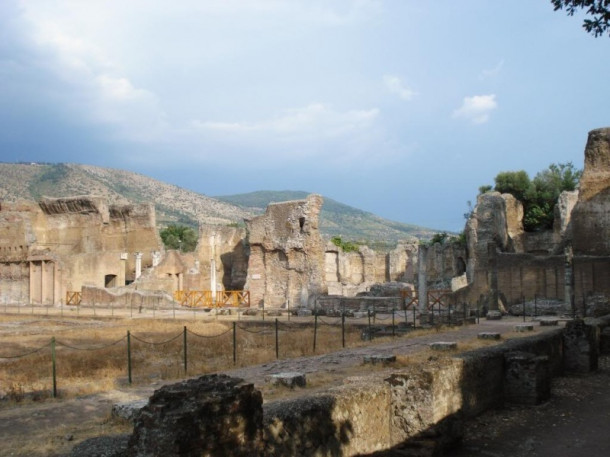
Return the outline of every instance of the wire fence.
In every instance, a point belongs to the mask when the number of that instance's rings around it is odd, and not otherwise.
[[[32,372],[27,376],[38,376],[50,384],[50,390],[53,397],[58,396],[58,382],[63,378],[91,378],[107,366],[114,366],[128,383],[132,385],[135,376],[162,377],[172,378],[213,371],[232,366],[262,363],[272,358],[291,357],[325,352],[347,347],[366,344],[375,337],[395,337],[416,327],[407,314],[393,309],[390,315],[377,313],[368,310],[363,317],[346,319],[346,313],[342,312],[340,318],[316,315],[281,321],[277,318],[264,320],[223,322],[228,328],[213,334],[202,334],[184,326],[181,332],[169,335],[152,332],[144,333],[133,333],[128,329],[124,336],[104,343],[87,345],[53,336],[48,342],[42,342],[36,347],[12,354],[0,350],[0,364],[13,363],[7,373],[16,372],[21,359],[37,357],[28,363]]]

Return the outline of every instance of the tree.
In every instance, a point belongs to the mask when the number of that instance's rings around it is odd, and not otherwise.
[[[508,172],[499,172],[495,179],[496,185],[494,189],[502,193],[509,193],[522,202],[524,209],[524,216],[523,223],[526,231],[533,231],[549,229],[553,227],[555,205],[561,192],[575,190],[579,182],[582,172],[574,167],[572,163],[551,164],[547,169],[540,172],[531,181],[526,171]]]
[[[178,249],[182,252],[193,252],[197,244],[197,233],[191,227],[172,224],[160,232],[161,238],[166,248],[171,249]]]
[[[586,14],[591,15],[593,19],[585,19],[583,23],[583,27],[588,33],[592,33],[596,37],[602,36],[607,30],[610,37],[610,0],[551,0],[555,11],[565,9],[568,15],[573,16],[579,10],[586,9]]]
[[[479,187],[479,195],[489,192],[493,190],[493,186],[489,185],[483,185]]]
[[[501,193],[509,193],[519,200],[524,202],[526,193],[532,184],[526,171],[521,170],[519,171],[514,171],[500,172],[495,178],[495,190]]]

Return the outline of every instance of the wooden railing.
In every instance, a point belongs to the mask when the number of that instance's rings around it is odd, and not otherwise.
[[[428,304],[428,309],[432,309],[436,304],[442,307],[446,307],[449,305],[449,301],[451,290],[430,290],[427,292]],[[403,299],[407,309],[419,306],[419,297],[417,291],[407,289],[403,289],[401,292],[401,298]]]
[[[78,291],[67,291],[66,294],[66,305],[71,305],[76,306],[81,304],[82,297],[82,293]]]
[[[181,306],[210,308],[231,307],[250,307],[250,296],[249,291],[216,291],[216,300],[213,299],[212,291],[208,290],[191,290],[189,291],[179,290],[174,293],[174,300],[178,302]]]

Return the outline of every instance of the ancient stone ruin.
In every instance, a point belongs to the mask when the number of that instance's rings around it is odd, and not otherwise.
[[[314,308],[320,303],[335,303],[340,297],[367,297],[399,299],[397,307],[410,303],[425,313],[432,294],[443,292],[443,306],[468,304],[471,309],[510,311],[527,301],[526,313],[531,314],[534,305],[549,313],[603,314],[608,310],[610,257],[610,128],[590,131],[586,148],[584,172],[578,191],[562,193],[557,204],[553,230],[527,233],[523,227],[523,205],[511,195],[491,192],[480,195],[465,228],[466,245],[453,242],[429,245],[406,239],[387,253],[361,246],[354,252],[347,252],[319,235],[318,220],[323,198],[314,194],[303,200],[270,204],[265,213],[246,222],[246,229],[235,226],[200,225],[198,246],[192,254],[165,250],[157,233],[154,208],[150,205],[109,206],[101,197],[85,196],[0,205],[0,282],[3,302],[54,305],[69,303],[71,294],[77,294],[83,304],[112,304],[120,307],[135,303],[141,306],[186,303],[175,294],[192,291],[211,294],[215,303],[221,291],[249,291],[249,306],[263,308]],[[354,308],[369,309],[370,305],[364,302]],[[195,300],[190,306],[204,306]]]
[[[290,302],[294,306],[307,306],[310,295],[322,294],[327,290],[324,279],[324,245],[318,229],[318,217],[323,201],[320,195],[311,195],[306,199],[269,205],[264,215],[252,219],[247,222],[248,237],[250,250],[246,287],[250,292],[251,303],[255,305],[280,306]]]
[[[525,232],[523,228],[523,207],[512,195],[491,192],[479,195],[477,204],[466,226],[467,248],[467,285],[456,294],[456,300],[479,304],[488,309],[507,308],[526,299],[532,301],[536,299],[551,300],[564,305],[556,309],[562,312],[576,312],[581,315],[607,313],[610,294],[610,247],[608,240],[610,233],[610,128],[590,131],[585,152],[585,164],[579,191],[562,193],[556,207],[553,231]]]

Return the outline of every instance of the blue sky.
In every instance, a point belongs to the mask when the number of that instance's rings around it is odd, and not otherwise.
[[[452,231],[462,230],[468,200],[475,201],[478,186],[492,183],[498,171],[525,169],[532,176],[552,163],[571,161],[580,168],[588,130],[609,125],[610,39],[592,37],[581,28],[582,18],[554,12],[550,1],[434,0],[3,0],[0,4],[0,160],[85,163],[134,171],[212,196],[263,190],[305,190],[322,194],[389,219]]]

